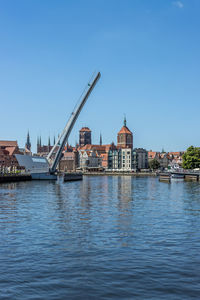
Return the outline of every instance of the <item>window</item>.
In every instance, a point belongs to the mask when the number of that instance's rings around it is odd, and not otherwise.
[[[40,157],[36,158],[33,157],[32,160],[34,162],[42,163],[46,163],[46,159],[44,158],[38,158]]]

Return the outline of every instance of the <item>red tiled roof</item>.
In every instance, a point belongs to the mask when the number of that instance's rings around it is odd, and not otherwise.
[[[88,132],[92,132],[91,131],[88,127],[84,127],[78,132],[86,132],[84,131]]]
[[[1,146],[4,147],[18,147],[17,141],[6,141],[0,140],[0,148]]]
[[[117,133],[120,134],[125,134],[123,133],[128,134],[132,134],[132,132],[127,128],[129,127],[123,126],[119,132]]]
[[[169,152],[169,155],[177,156],[181,156],[183,154],[183,150],[182,152]]]
[[[154,159],[157,153],[158,152],[149,151],[148,154],[148,158],[153,158]]]
[[[13,155],[13,154],[16,149],[16,147],[6,147],[5,150],[8,151],[9,155]]]
[[[88,145],[83,146],[78,149],[83,150],[93,150],[102,151],[106,152],[107,151],[114,146],[112,144],[102,145],[86,144]]]

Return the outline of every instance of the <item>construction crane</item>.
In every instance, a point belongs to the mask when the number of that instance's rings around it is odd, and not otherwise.
[[[47,157],[47,159],[50,164],[50,160],[52,155],[55,151],[58,145],[59,147],[52,163],[49,170],[50,174],[54,174],[61,159],[62,155],[62,153],[67,142],[69,136],[78,117],[81,111],[92,91],[95,86],[101,75],[99,71],[95,77],[91,79],[87,86],[86,90],[82,95],[79,102],[75,108],[74,109],[62,133],[58,138],[55,144],[51,150]]]

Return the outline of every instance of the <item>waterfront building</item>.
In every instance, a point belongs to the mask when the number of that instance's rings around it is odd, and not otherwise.
[[[64,152],[63,155],[62,159],[60,160],[59,167],[59,171],[64,172],[71,171],[75,171],[77,169],[78,165],[78,152],[75,148],[74,151],[72,151]]]
[[[115,150],[110,149],[108,153],[108,169],[117,170],[121,169],[121,158],[122,156],[121,149],[113,149]]]
[[[183,153],[184,155],[184,151],[179,151],[181,152],[169,152],[168,154],[170,158],[170,167],[175,168],[173,167],[177,168],[181,166],[182,166],[183,158],[182,160]]]
[[[130,148],[126,148],[128,149],[121,149],[121,169],[124,171],[131,171],[132,169],[132,149]]]
[[[100,153],[101,160],[101,164],[104,169],[107,169],[108,167],[108,153],[102,153],[101,155]]]
[[[19,165],[15,156],[15,154],[22,154],[19,149],[17,141],[6,141],[1,140],[0,143],[0,171],[10,170],[9,171],[19,168]]]
[[[132,164],[133,169],[141,170],[144,169],[148,169],[148,151],[142,148],[137,148],[133,150],[134,153],[133,157],[135,160],[133,162],[133,166]]]
[[[160,157],[160,152],[158,152],[150,150],[148,153],[148,162],[153,161],[151,160],[156,159],[158,162]]]
[[[160,153],[159,158],[159,160],[158,160],[160,164],[160,167],[164,169],[165,168],[167,168],[170,162],[170,158],[168,154],[169,153]]]
[[[148,153],[145,149],[141,148],[136,148],[134,149],[129,148],[125,149],[122,149],[110,150],[108,154],[108,169],[123,171],[136,171],[149,168],[148,167]]]
[[[84,170],[92,168],[98,168],[102,166],[101,161],[102,163],[102,159],[101,157],[98,153],[97,151],[91,150],[79,150],[79,164],[78,164],[80,169]]]
[[[87,127],[83,127],[79,132],[79,146],[81,147],[92,143],[91,140],[91,130]]]
[[[183,150],[182,152],[161,152],[163,153],[150,151],[148,153],[148,162],[153,161],[151,160],[155,159],[159,162],[160,166],[160,168],[168,168],[168,166],[177,165],[177,163],[180,167],[182,163],[182,155],[184,154]]]
[[[133,151],[131,148],[127,148],[125,149],[120,149],[110,150],[108,153],[108,169],[118,170],[125,171],[130,171],[134,168],[132,167],[133,155]]]
[[[129,148],[133,149],[133,135],[132,133],[126,125],[126,118],[124,118],[124,124],[120,131],[118,132],[117,141],[117,147],[120,149],[125,148]]]
[[[111,148],[113,150],[118,148],[113,144],[115,143],[110,143],[112,144],[100,145],[91,145],[89,144],[82,147],[79,147],[79,150],[94,151],[96,151],[101,158],[102,163],[102,167],[106,168],[104,169],[108,168],[108,153]]]

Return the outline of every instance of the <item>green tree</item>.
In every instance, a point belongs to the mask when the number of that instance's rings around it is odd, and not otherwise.
[[[156,170],[157,169],[160,167],[160,164],[155,158],[149,162],[149,165],[150,169]]]
[[[200,148],[198,147],[196,147],[190,146],[187,150],[183,155],[183,160],[182,167],[185,169],[189,169],[200,168]]]

